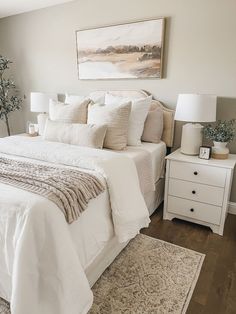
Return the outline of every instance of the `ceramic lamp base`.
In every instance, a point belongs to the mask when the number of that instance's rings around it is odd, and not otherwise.
[[[38,125],[38,131],[39,135],[43,135],[47,119],[48,119],[48,114],[44,113],[40,113],[37,117]]]
[[[203,126],[200,124],[196,124],[188,123],[183,126],[182,130],[181,147],[181,153],[188,155],[198,155],[199,153],[200,146],[202,145],[202,132]]]

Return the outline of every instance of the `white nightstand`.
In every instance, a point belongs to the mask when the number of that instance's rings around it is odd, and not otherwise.
[[[201,159],[196,156],[190,156],[180,153],[179,149],[166,157],[167,161],[165,189],[165,195],[163,219],[171,220],[177,218],[208,226],[216,233],[223,235],[224,225],[227,212],[232,182],[234,168],[236,161],[236,155],[229,155],[229,159],[225,160],[218,160],[214,159],[206,160]]]

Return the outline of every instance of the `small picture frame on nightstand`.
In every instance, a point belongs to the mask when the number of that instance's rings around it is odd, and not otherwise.
[[[201,146],[199,152],[199,158],[209,160],[211,156],[211,147],[207,146]]]

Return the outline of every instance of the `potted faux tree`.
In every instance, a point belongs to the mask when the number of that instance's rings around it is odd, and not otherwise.
[[[5,121],[8,135],[10,135],[9,115],[10,113],[20,109],[21,105],[22,99],[16,95],[16,87],[14,83],[11,79],[7,78],[4,77],[5,71],[10,68],[9,67],[9,66],[12,62],[7,58],[0,55],[0,119]]]
[[[236,130],[235,129],[235,119],[232,119],[228,121],[223,121],[219,120],[215,125],[208,124],[203,130],[204,136],[208,139],[212,140],[214,144],[212,148],[212,157],[216,159],[226,159],[228,158],[229,150],[227,146],[227,144],[233,140],[234,139]]]

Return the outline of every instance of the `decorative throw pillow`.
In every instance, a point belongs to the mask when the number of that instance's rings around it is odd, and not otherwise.
[[[88,108],[88,119],[87,123],[92,124],[107,124],[107,130],[104,142],[104,147],[109,148],[115,150],[120,150],[124,149],[127,145],[128,127],[129,118],[131,107],[131,102],[128,102],[116,107],[99,104],[90,104]]]
[[[43,139],[45,140],[65,143],[74,145],[90,147],[95,148],[99,148],[99,149],[103,148],[103,144],[107,128],[107,125],[95,125],[72,123],[68,123],[56,121],[52,121],[48,119],[46,125],[44,132]]]
[[[162,135],[163,131],[163,110],[154,105],[151,105],[151,106],[146,119],[142,136],[142,141],[154,143],[159,143],[161,140]]]
[[[123,98],[118,96],[114,96],[108,93],[105,96],[105,103],[106,105],[115,106],[119,106],[121,102],[127,101],[131,101],[132,103],[131,111],[129,119],[128,140],[128,145],[135,146],[140,145],[141,143],[141,138],[143,131],[144,127],[144,123],[146,119],[151,103],[152,99],[152,95],[144,98],[136,99]]]
[[[79,101],[71,100],[70,98],[71,104],[69,104],[57,101],[50,99],[49,106],[49,116],[50,120],[55,121],[67,122],[74,123],[86,123],[87,119],[87,108],[90,101],[90,99],[86,98],[84,98]]]

